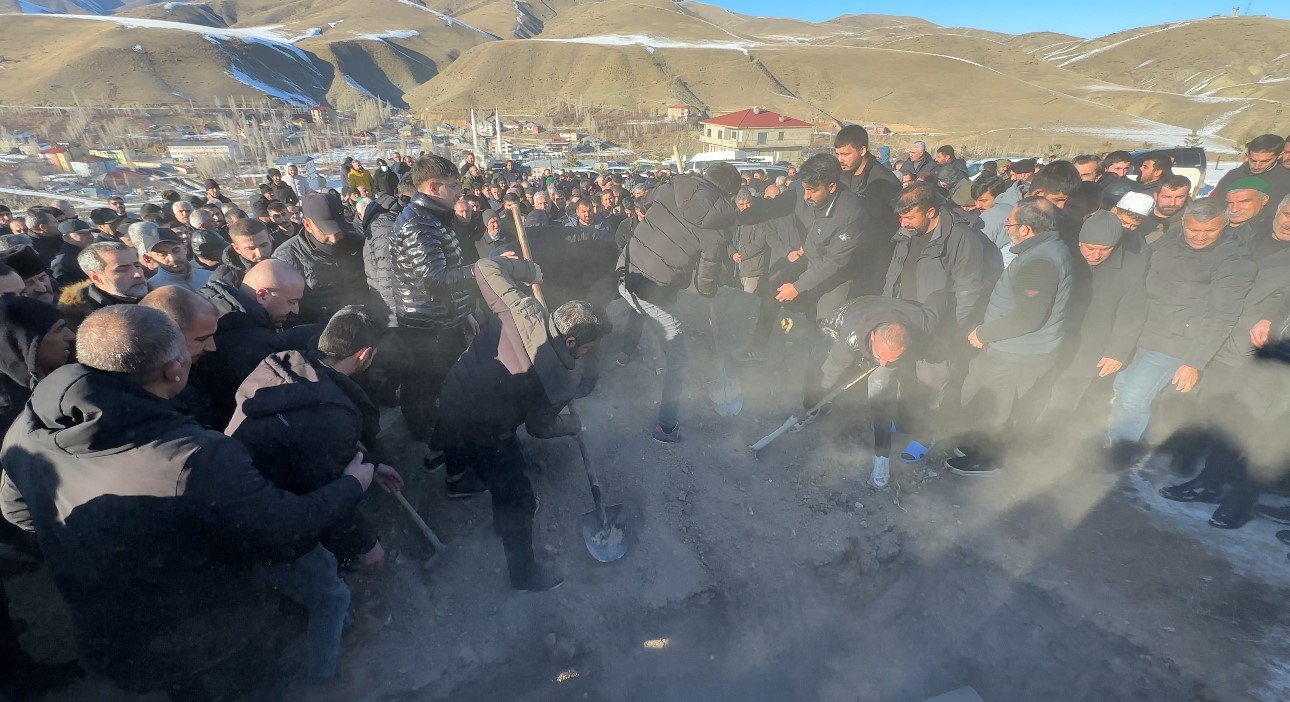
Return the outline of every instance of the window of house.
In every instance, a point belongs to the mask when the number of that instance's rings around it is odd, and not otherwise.
[[[707,128],[706,131],[706,136],[710,138],[712,137],[712,132],[711,128]]]
[[[757,136],[757,142],[759,145],[763,145],[767,143],[767,132],[759,132]]]
[[[785,132],[781,131],[778,134],[778,140],[782,142],[785,138]]]
[[[717,138],[719,139],[723,139],[725,138],[724,134],[724,130],[718,130],[717,134]]]

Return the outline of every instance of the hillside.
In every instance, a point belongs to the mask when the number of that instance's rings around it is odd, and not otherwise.
[[[485,106],[528,112],[564,103],[634,112],[657,112],[675,102],[714,112],[758,104],[810,120],[883,122],[915,130],[984,135],[1030,131],[1117,139],[1178,138],[1194,131],[1214,147],[1254,132],[1279,129],[1281,105],[1290,99],[1290,53],[1280,48],[1290,22],[1259,17],[1215,18],[1135,29],[1089,40],[1045,31],[1013,36],[972,28],[946,28],[915,17],[847,14],[820,23],[745,15],[690,0],[339,0],[164,2],[105,0],[0,0],[7,32],[0,34],[8,104],[67,104],[73,99],[126,105],[271,97],[293,103],[343,106],[370,95],[419,110],[450,111]],[[27,36],[75,37],[76,51],[48,52],[31,48]]]

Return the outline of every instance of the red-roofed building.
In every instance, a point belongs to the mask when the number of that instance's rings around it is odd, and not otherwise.
[[[776,161],[799,161],[803,151],[809,145],[813,129],[813,124],[774,112],[755,107],[748,109],[700,120],[700,141],[707,152],[737,150]]]

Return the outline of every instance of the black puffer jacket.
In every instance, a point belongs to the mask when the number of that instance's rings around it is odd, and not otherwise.
[[[215,306],[219,317],[215,337],[216,351],[204,355],[193,367],[193,372],[201,386],[210,397],[213,413],[221,419],[212,423],[225,427],[236,406],[235,395],[239,386],[267,356],[287,350],[314,350],[323,325],[303,325],[284,330],[275,329],[267,313],[246,290],[213,279],[198,292]]]
[[[204,431],[165,401],[116,374],[71,364],[54,371],[36,387],[31,400],[6,437],[0,461],[5,467],[0,503],[4,518],[36,535],[52,576],[72,616],[83,664],[129,691],[164,690],[179,680],[191,680],[261,640],[278,611],[271,592],[252,572],[257,566],[295,559],[315,546],[323,528],[356,506],[364,491],[356,479],[345,476],[308,495],[297,496],[275,488],[262,477],[239,442],[215,432]]]
[[[397,321],[393,311],[395,304],[395,282],[390,254],[390,237],[403,207],[394,197],[380,194],[370,205],[358,222],[364,236],[363,261],[372,308],[387,319],[390,327],[397,326]]]
[[[473,311],[475,283],[472,266],[464,261],[461,246],[450,227],[454,212],[418,192],[402,211],[391,234],[389,247],[394,276],[394,314],[399,326],[426,329],[443,329],[458,326]]]
[[[858,366],[871,367],[877,365],[871,346],[870,334],[881,324],[898,323],[905,327],[910,335],[910,345],[899,362],[908,363],[928,357],[933,337],[941,320],[946,318],[948,307],[953,304],[948,293],[941,291],[931,296],[927,304],[886,297],[866,296],[855,298],[835,310],[821,325],[821,333],[833,340],[828,356],[821,369],[821,381],[818,387],[809,388],[805,400],[808,407],[817,403],[837,384],[848,369]]]
[[[305,279],[306,293],[300,304],[300,320],[305,323],[326,323],[337,310],[347,305],[367,303],[368,299],[363,269],[362,242],[358,235],[347,231],[337,244],[330,246],[321,245],[309,232],[302,231],[275,250],[273,257],[287,262],[297,269]]]
[[[1181,235],[1168,239],[1165,244],[1153,252],[1146,280],[1147,314],[1138,344],[1139,348],[1163,353],[1182,360],[1184,364],[1200,370],[1205,368],[1231,333],[1255,278],[1256,268],[1248,250],[1234,235],[1224,232],[1216,242],[1203,250],[1194,250]]]
[[[738,211],[731,198],[710,181],[700,176],[682,175],[654,189],[645,198],[646,216],[636,227],[619,260],[618,267],[625,275],[627,289],[644,299],[666,303],[675,299],[677,291],[688,286],[693,276],[700,294],[715,294],[719,277],[738,219]]]
[[[278,488],[297,494],[306,494],[336,480],[362,444],[365,462],[389,463],[378,454],[379,410],[353,380],[298,351],[287,351],[266,357],[237,390],[237,408],[224,433],[246,445],[256,469]],[[327,529],[321,543],[344,562],[369,551],[378,541],[374,531],[356,510],[351,512]]]
[[[398,186],[398,175],[389,169],[387,164],[382,160],[378,159],[378,164],[378,168],[373,171],[373,181],[376,191],[373,195],[386,195],[392,197],[396,195]],[[383,170],[379,166],[387,166]]]

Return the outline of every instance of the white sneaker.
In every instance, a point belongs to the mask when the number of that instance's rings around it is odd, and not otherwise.
[[[871,475],[871,481],[875,488],[882,489],[886,488],[889,482],[890,476],[889,457],[881,456],[874,457],[874,466]]]

